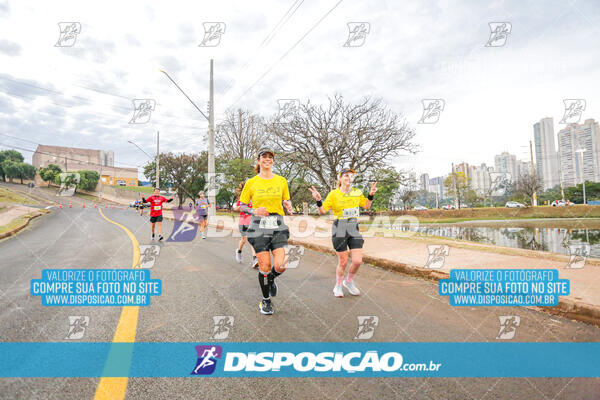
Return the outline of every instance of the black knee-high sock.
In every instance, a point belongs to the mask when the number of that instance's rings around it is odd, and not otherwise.
[[[263,274],[260,270],[258,273],[258,278],[262,293],[264,299],[270,298],[269,289],[270,283],[269,285],[269,280],[268,275]]]
[[[281,275],[281,273],[276,271],[274,266],[273,266],[270,273],[268,274],[268,278],[269,284],[274,281],[274,280],[277,276]]]

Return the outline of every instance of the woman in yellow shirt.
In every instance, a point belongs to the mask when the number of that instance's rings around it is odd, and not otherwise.
[[[284,246],[288,244],[289,234],[289,229],[284,223],[283,217],[284,213],[283,204],[288,212],[292,214],[292,208],[287,181],[283,177],[273,173],[274,151],[269,148],[262,148],[258,154],[255,170],[258,174],[246,182],[239,199],[241,211],[252,215],[251,221],[247,231],[248,240],[254,249],[258,258],[259,270],[258,276],[263,298],[259,305],[260,313],[265,314],[273,314],[271,296],[276,296],[277,292],[276,277],[282,274],[285,270],[284,260],[285,256]],[[273,256],[273,266],[271,266],[271,252]],[[252,201],[252,207],[247,206]]]
[[[358,220],[360,213],[360,207],[367,209],[371,207],[373,196],[377,190],[376,182],[372,183],[367,199],[360,190],[351,186],[352,181],[355,171],[351,169],[342,169],[338,177],[337,188],[328,194],[324,202],[321,202],[321,196],[314,186],[309,189],[317,203],[319,214],[324,214],[332,210],[335,218],[332,229],[332,242],[338,257],[338,263],[336,271],[336,283],[333,292],[336,297],[343,297],[342,284],[353,295],[361,295],[354,282],[355,276],[362,262],[363,253],[362,249],[364,241],[359,231]],[[346,280],[344,276],[348,261],[348,248],[351,256],[351,264]]]

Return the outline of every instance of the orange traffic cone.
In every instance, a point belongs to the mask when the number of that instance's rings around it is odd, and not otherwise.
[[[72,208],[72,204],[70,202],[69,204],[69,208]]]
[[[59,204],[58,208],[60,208],[58,209],[62,208],[62,204]]]
[[[94,208],[97,208],[97,206],[98,205],[94,204]]]
[[[85,208],[85,202],[83,205],[83,208]]]

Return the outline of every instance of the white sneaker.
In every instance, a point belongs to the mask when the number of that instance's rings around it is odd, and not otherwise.
[[[235,252],[236,261],[239,263],[242,263],[242,252],[241,252],[237,250]]]
[[[206,239],[206,235],[203,231],[202,235],[202,239]]]
[[[338,285],[336,285],[333,290],[333,293],[335,297],[344,297],[342,286]]]
[[[345,280],[343,281],[343,285],[352,295],[356,296],[360,295],[360,293],[359,289],[355,286],[354,282],[348,282]]]

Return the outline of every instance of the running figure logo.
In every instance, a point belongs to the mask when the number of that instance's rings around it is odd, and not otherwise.
[[[160,253],[160,246],[156,245],[140,245],[140,254],[141,256],[138,265],[139,268],[143,268],[145,269],[152,268],[157,258]]]
[[[489,22],[490,36],[488,41],[484,47],[501,47],[505,45],[507,41],[508,36],[512,30],[512,24],[508,22]]]
[[[583,112],[586,108],[586,101],[583,99],[564,99],[563,101],[565,109],[563,117],[559,123],[560,124],[579,123]]]
[[[304,247],[300,245],[285,245],[284,248],[285,253],[284,266],[288,262],[286,268],[297,268],[303,255],[304,255],[305,251]]]
[[[217,363],[217,359],[220,359],[222,356],[222,350],[221,346],[210,346],[203,345],[199,346],[195,346],[198,357],[196,365],[191,375],[209,375],[214,373]]]
[[[60,183],[60,187],[58,191],[57,196],[73,196],[75,193],[77,185],[80,183],[80,174],[71,172],[64,172],[59,174]]]
[[[300,101],[297,99],[278,99],[278,106],[279,108],[277,118],[280,123],[290,123],[294,118],[297,114],[300,108]]]
[[[205,33],[202,41],[198,47],[215,47],[219,45],[222,36],[225,32],[226,28],[226,24],[223,22],[205,22],[203,24]]]
[[[375,329],[378,325],[379,320],[378,316],[357,316],[358,322],[358,330],[356,335],[354,339],[364,340],[371,339],[373,336]]]
[[[424,267],[430,269],[438,269],[442,268],[445,262],[445,257],[449,256],[449,246],[444,244],[444,245],[427,245],[428,251],[428,259]]]
[[[76,42],[77,36],[81,31],[81,24],[78,22],[58,22],[60,32],[58,42],[53,46],[58,47],[72,47]]]
[[[360,47],[365,44],[366,37],[370,32],[370,23],[366,22],[350,22],[346,25],[348,26],[349,33],[347,41],[344,43],[343,47]]]
[[[421,118],[418,122],[418,124],[434,124],[438,122],[441,114],[445,107],[445,101],[442,99],[422,99],[423,113]]]
[[[152,99],[134,99],[132,100],[134,111],[133,115],[128,124],[144,124],[149,122],[151,117],[151,113],[155,110],[156,101]]]
[[[173,209],[174,220],[175,219],[173,230],[171,234],[167,240],[167,242],[189,242],[193,241],[197,233],[198,228],[198,224],[193,223],[194,219],[194,215],[193,211],[181,210]]]
[[[213,316],[213,323],[214,321],[213,332],[211,338],[212,339],[222,340],[227,338],[230,332],[233,327],[234,321],[234,316]]]
[[[84,335],[85,331],[89,324],[90,319],[89,316],[69,316],[69,330],[67,335],[64,339],[73,340],[82,339]]]
[[[569,253],[569,259],[568,264],[564,267],[567,269],[580,269],[584,267],[587,257],[589,257],[591,249],[591,245],[588,243],[581,243],[583,244],[568,245]]]
[[[506,194],[506,192],[510,189],[512,178],[511,174],[506,172],[490,172],[490,196],[502,196]]]
[[[514,338],[516,332],[516,328],[520,325],[520,316],[499,316],[500,323],[500,327],[499,332],[496,339],[505,340],[509,340]]]

